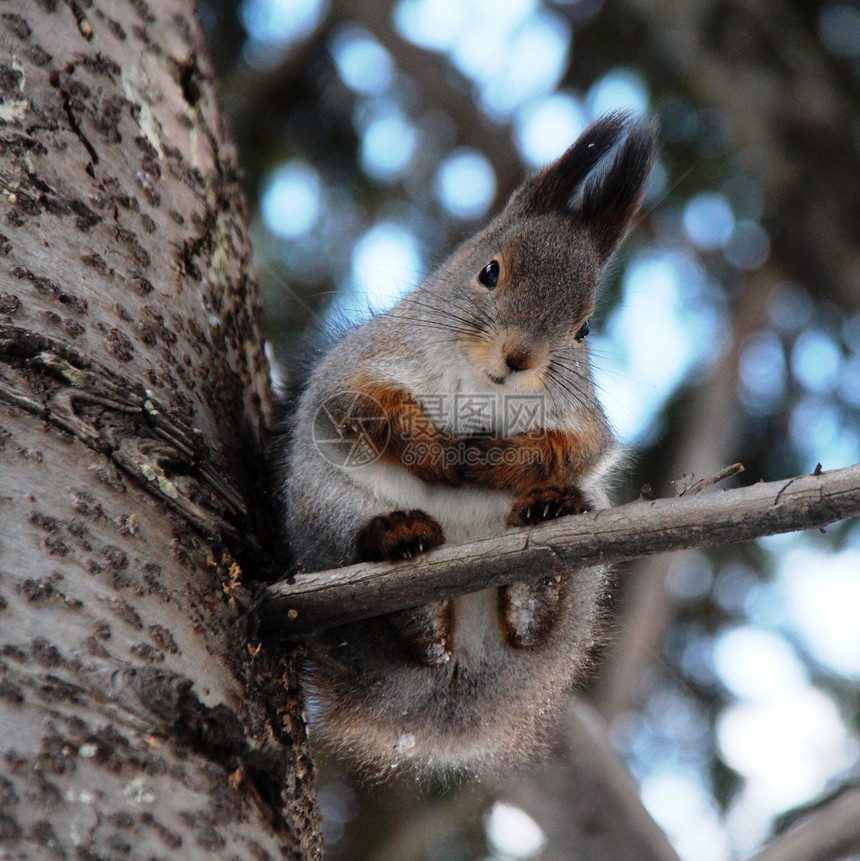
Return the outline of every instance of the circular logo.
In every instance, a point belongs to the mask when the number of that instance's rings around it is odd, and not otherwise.
[[[370,396],[355,392],[344,392],[328,398],[318,410],[313,424],[313,440],[323,456],[338,467],[351,468],[366,466],[379,458],[388,443],[390,431],[386,414],[381,404]]]

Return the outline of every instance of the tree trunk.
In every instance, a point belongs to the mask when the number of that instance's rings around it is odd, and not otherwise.
[[[230,592],[240,581],[261,578],[272,543],[257,472],[271,401],[234,150],[227,142],[190,0],[136,0],[128,3],[39,1],[0,3],[0,429],[0,856],[20,858],[318,858],[318,825],[295,660],[259,650]]]

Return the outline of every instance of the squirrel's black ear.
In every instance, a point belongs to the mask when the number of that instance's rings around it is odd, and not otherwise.
[[[581,216],[592,237],[601,260],[605,261],[624,237],[638,208],[649,178],[656,151],[656,125],[652,122],[637,122],[631,126],[607,170],[599,172],[587,181],[583,191],[581,206]]]
[[[571,146],[555,161],[527,180],[515,193],[509,204],[509,211],[518,216],[528,216],[544,214],[555,211],[572,211],[573,199],[582,183],[600,161],[618,141],[629,119],[629,114],[620,112],[606,115],[589,126]]]

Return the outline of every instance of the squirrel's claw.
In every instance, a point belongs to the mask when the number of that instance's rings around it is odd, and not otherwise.
[[[419,509],[406,511],[395,511],[372,518],[362,527],[357,536],[357,552],[360,561],[396,561],[400,559],[407,559],[441,545],[445,539],[441,525],[427,513]]]
[[[591,506],[579,488],[550,486],[535,489],[514,502],[506,520],[506,526],[519,526],[533,524],[566,515],[577,514],[591,510]]]

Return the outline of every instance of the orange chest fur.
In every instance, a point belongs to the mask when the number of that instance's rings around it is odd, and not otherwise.
[[[439,426],[415,396],[389,383],[372,381],[362,375],[354,380],[354,391],[366,409],[376,416],[376,420],[363,423],[362,428],[382,460],[403,467],[426,483],[453,486],[469,485],[522,494],[546,485],[569,486],[598,459],[603,442],[595,422],[581,422],[585,429],[577,431],[537,428],[525,433],[503,436],[488,433],[458,434]],[[344,433],[350,433],[349,421],[344,421]]]

